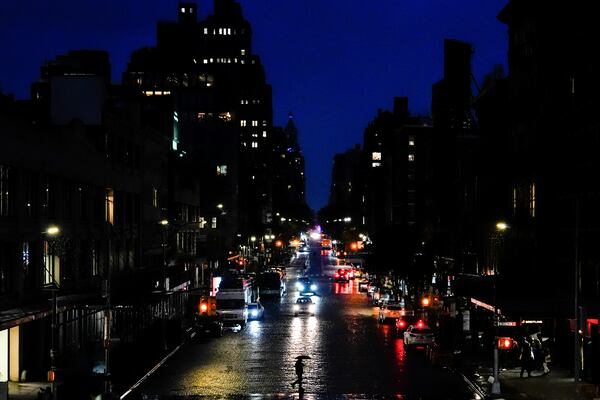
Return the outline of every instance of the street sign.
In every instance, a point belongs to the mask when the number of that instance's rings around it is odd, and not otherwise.
[[[499,321],[498,324],[498,326],[512,327],[516,327],[517,326],[517,322],[515,321]]]

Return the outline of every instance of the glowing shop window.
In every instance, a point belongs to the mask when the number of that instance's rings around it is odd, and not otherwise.
[[[373,168],[376,168],[381,166],[381,163],[379,162],[373,162],[372,165]]]
[[[216,167],[217,169],[217,175],[220,176],[226,176],[227,174],[227,165],[221,165]]]
[[[381,161],[382,159],[382,153],[380,152],[373,152],[372,155],[372,160],[375,161]]]
[[[408,157],[408,161],[410,162],[414,162],[415,158],[415,155],[413,154],[409,154]]]

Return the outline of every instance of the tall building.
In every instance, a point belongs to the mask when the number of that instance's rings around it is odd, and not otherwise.
[[[600,130],[595,111],[598,106],[598,91],[600,87],[599,60],[589,49],[598,45],[600,29],[593,19],[592,4],[578,1],[566,8],[563,2],[551,3],[534,0],[529,1],[511,0],[497,18],[508,26],[509,47],[508,106],[511,115],[508,138],[511,151],[504,165],[510,173],[512,187],[503,195],[508,206],[507,217],[512,223],[510,247],[515,257],[506,263],[507,273],[520,274],[523,284],[534,279],[543,283],[531,297],[540,300],[550,297],[556,304],[555,310],[570,315],[569,303],[574,294],[564,288],[574,288],[576,265],[580,266],[581,277],[580,296],[597,310],[599,291],[597,266],[600,261],[598,247],[592,244],[600,240],[600,217],[596,205],[600,196],[599,162],[594,150],[597,146]],[[540,310],[545,304],[536,303]]]
[[[432,86],[432,115],[434,131],[432,146],[432,184],[433,192],[432,221],[430,246],[435,254],[449,261],[448,267],[459,271],[472,269],[473,259],[472,255],[475,251],[477,195],[477,172],[476,167],[478,139],[471,108],[472,96],[471,84],[472,80],[471,60],[473,52],[472,45],[455,40],[445,39],[444,44],[444,63],[443,78]]]
[[[272,143],[273,159],[271,163],[273,168],[271,172],[273,181],[273,209],[275,213],[274,223],[278,217],[280,222],[281,218],[310,222],[311,212],[306,202],[305,166],[304,159],[298,140],[298,130],[295,124],[293,114],[289,113],[286,128],[274,128],[272,136]]]
[[[168,97],[173,110],[172,147],[186,154],[200,178],[203,191],[201,209],[201,216],[217,225],[230,248],[238,232],[244,235],[259,234],[273,218],[271,186],[268,161],[271,149],[272,111],[271,88],[266,82],[265,73],[259,57],[252,52],[252,33],[250,24],[243,17],[240,5],[232,0],[214,0],[214,14],[202,21],[198,20],[197,4],[184,2],[179,4],[177,22],[158,22],[156,46],[135,51],[123,76],[124,84],[139,91],[149,98]]]

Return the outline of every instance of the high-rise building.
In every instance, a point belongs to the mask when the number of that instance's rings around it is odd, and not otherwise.
[[[197,4],[184,2],[179,4],[177,22],[158,22],[156,46],[135,51],[123,77],[124,84],[137,90],[150,100],[167,96],[173,109],[172,148],[185,153],[194,165],[194,170],[200,178],[203,191],[201,209],[202,216],[216,223],[228,243],[238,232],[247,235],[260,233],[272,217],[272,195],[268,161],[271,148],[272,110],[271,87],[266,83],[265,72],[259,57],[252,52],[252,33],[250,23],[243,17],[240,5],[232,0],[214,0],[214,14],[199,22]]]

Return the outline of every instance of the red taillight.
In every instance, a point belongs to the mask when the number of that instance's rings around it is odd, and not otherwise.
[[[504,346],[505,348],[509,348],[511,345],[511,341],[509,339],[505,339],[504,342]]]
[[[398,322],[398,326],[402,328],[406,326],[406,325],[405,321],[401,320]]]
[[[419,322],[417,324],[418,328],[422,328],[424,325],[425,324],[421,321],[417,321]]]
[[[335,275],[336,278],[340,276],[337,272]]]
[[[206,303],[201,303],[200,306],[200,312],[202,313],[207,312],[208,307]]]

